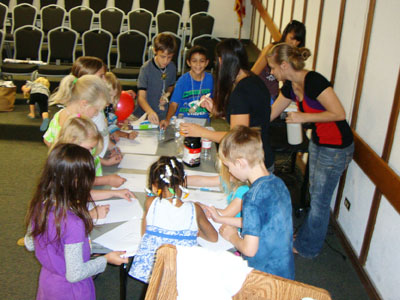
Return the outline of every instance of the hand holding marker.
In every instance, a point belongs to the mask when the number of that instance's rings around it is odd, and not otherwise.
[[[210,94],[209,92],[208,95],[207,93],[204,97],[203,96],[201,100],[198,100],[196,104],[192,106],[189,110],[189,113],[195,113],[197,109],[206,98],[209,98]]]

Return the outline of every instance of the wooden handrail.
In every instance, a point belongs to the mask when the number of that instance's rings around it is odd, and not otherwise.
[[[353,159],[363,171],[376,186],[379,191],[384,195],[398,213],[400,213],[400,176],[396,174],[390,166],[354,131],[353,132],[354,136],[355,148]]]
[[[279,41],[281,38],[281,34],[278,28],[264,7],[260,0],[251,0],[252,4],[258,11],[262,19],[264,20],[265,24],[270,32],[272,37],[275,41]]]

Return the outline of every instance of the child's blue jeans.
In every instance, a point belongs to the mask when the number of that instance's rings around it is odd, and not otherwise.
[[[310,141],[309,148],[309,179],[310,185],[309,189],[311,198],[310,209],[303,224],[300,229],[294,242],[294,247],[302,257],[312,258],[316,257],[321,251],[325,238],[329,223],[330,211],[330,205],[333,193],[344,170],[346,169],[352,158],[354,150],[354,144],[342,149],[319,146]]]

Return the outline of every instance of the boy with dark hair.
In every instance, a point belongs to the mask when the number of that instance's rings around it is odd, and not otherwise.
[[[178,115],[179,113],[183,113],[185,117],[203,118],[209,120],[209,112],[205,108],[198,106],[196,110],[192,112],[190,108],[197,104],[203,95],[209,94],[212,96],[214,83],[212,75],[205,70],[209,62],[207,51],[204,47],[198,46],[193,46],[189,51],[187,57],[186,62],[190,68],[190,71],[181,76],[178,80],[171,98],[171,100],[166,118],[160,124],[161,128],[166,128],[169,124],[170,120],[173,115]]]
[[[175,39],[171,34],[161,33],[156,36],[153,47],[155,57],[144,63],[140,70],[138,81],[138,105],[134,113],[138,117],[142,116],[145,113],[147,113],[149,121],[154,124],[159,124],[159,120],[165,119],[168,109],[168,96],[172,93],[176,78],[176,67],[172,60],[177,48]]]
[[[249,266],[261,271],[294,280],[293,234],[292,223],[292,209],[290,195],[283,181],[274,175],[269,173],[264,164],[264,153],[260,134],[258,130],[243,126],[237,126],[224,137],[219,148],[219,155],[222,162],[233,176],[243,182],[249,181],[251,186],[248,192],[243,196],[242,213],[242,231],[240,237],[236,228],[228,225],[222,225],[220,229],[221,236],[230,241],[248,262]]]

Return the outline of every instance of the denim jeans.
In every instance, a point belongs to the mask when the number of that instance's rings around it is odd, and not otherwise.
[[[319,146],[310,141],[309,148],[309,189],[311,198],[310,209],[303,224],[299,230],[295,241],[294,246],[301,256],[309,258],[317,257],[322,248],[329,223],[330,209],[330,204],[333,193],[344,170],[346,169],[352,158],[354,150],[354,144],[342,149]]]

